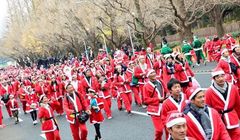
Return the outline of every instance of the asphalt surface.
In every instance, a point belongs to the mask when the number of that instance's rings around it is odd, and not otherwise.
[[[154,139],[154,131],[152,123],[150,117],[145,114],[146,110],[137,106],[133,102],[132,108],[135,112],[131,115],[129,115],[124,111],[118,111],[115,99],[113,101],[112,110],[113,118],[110,120],[105,119],[105,120],[101,125],[101,130],[102,136],[104,140],[150,140]],[[20,117],[23,121],[16,125],[14,123],[14,119],[9,118],[6,112],[5,106],[3,109],[3,113],[4,117],[3,122],[8,126],[3,129],[0,129],[0,140],[45,140],[41,135],[40,123],[35,126],[32,123],[31,119],[30,114],[26,114],[20,113]],[[193,70],[195,74],[195,77],[203,88],[207,88],[211,83],[211,77],[210,72],[216,65],[216,63],[209,63],[205,66],[203,65],[198,67],[194,67]],[[60,129],[60,133],[62,140],[72,140],[71,132],[70,131],[69,124],[66,120],[65,116],[57,116],[57,120],[59,124]],[[87,122],[88,134],[88,140],[94,140],[95,133],[94,126],[88,123]]]

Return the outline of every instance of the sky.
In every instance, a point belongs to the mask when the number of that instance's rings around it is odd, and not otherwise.
[[[0,0],[0,39],[2,37],[4,32],[6,29],[6,25],[7,11],[7,4],[6,0]]]

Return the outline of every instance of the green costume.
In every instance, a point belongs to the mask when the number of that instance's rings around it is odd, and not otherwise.
[[[194,36],[194,40],[192,44],[193,46],[193,48],[197,57],[197,64],[201,64],[200,63],[201,58],[205,63],[205,59],[202,48],[202,45],[201,40],[200,42],[197,36]]]
[[[163,47],[161,49],[161,54],[164,55],[169,54],[173,52],[169,45],[167,44],[169,43],[167,43],[163,44]]]
[[[185,56],[186,60],[187,60],[189,65],[191,66],[192,64],[192,60],[191,59],[192,55],[191,57],[191,52],[190,52],[192,49],[191,45],[188,43],[186,42],[188,41],[183,41],[183,45],[181,51],[182,49],[182,52]]]

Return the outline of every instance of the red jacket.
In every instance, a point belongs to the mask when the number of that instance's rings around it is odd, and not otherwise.
[[[157,77],[160,81],[161,80],[163,79],[163,72],[164,62],[160,61],[155,61],[154,66],[154,70],[156,71]]]
[[[73,100],[69,95],[68,97],[68,92],[66,95],[63,102],[64,109],[66,113],[66,117],[68,122],[72,124],[74,124],[76,120],[75,115],[73,115],[73,113],[78,112],[83,110],[87,110],[87,104],[83,96],[81,95],[83,94],[80,94],[76,92],[75,92]],[[80,96],[75,95],[77,94]],[[74,101],[74,105],[73,103]]]
[[[146,76],[147,70],[147,64],[145,64],[145,69],[143,69],[139,66],[135,67],[134,70],[134,75],[137,79],[138,77],[138,84],[143,84],[146,82],[144,80]]]
[[[221,119],[221,118],[217,112],[217,111],[209,107],[208,108],[209,116],[211,121],[212,131],[213,129],[212,138],[211,140],[231,140],[230,136],[229,136]],[[206,140],[206,136],[204,131],[201,125],[193,115],[191,112],[188,112],[185,118],[186,118],[187,123],[187,136],[196,138],[198,140]]]
[[[233,72],[232,72],[229,62],[225,59],[223,58],[222,57],[218,63],[217,68],[220,68],[224,71],[225,75],[226,81],[232,84],[236,83],[236,78]]]
[[[56,130],[57,129],[56,122],[55,120],[54,122],[54,114],[53,110],[51,106],[52,104],[44,106],[43,106],[39,108],[38,115],[38,117],[41,121],[42,119],[42,125],[41,127],[42,133],[51,132]]]
[[[96,78],[92,76],[90,79],[90,82],[88,82],[88,81],[85,76],[81,81],[81,84],[80,89],[81,87],[81,92],[85,98],[85,94],[86,95],[88,91],[86,91],[90,88],[94,89],[97,93],[99,89],[98,84],[99,86],[97,79]]]
[[[207,105],[217,110],[221,116],[221,112],[226,111],[228,112],[226,113],[224,113],[224,117],[226,128],[229,129],[235,128],[239,127],[240,111],[240,98],[237,87],[233,85],[229,84],[228,85],[227,97],[226,100],[225,100],[221,93],[212,85],[208,89],[205,93],[205,101]]]
[[[11,111],[14,111],[19,110],[19,106],[17,100],[15,99],[10,99],[7,103],[7,104],[10,108]]]
[[[168,91],[165,85],[162,81],[157,81],[161,83],[161,87],[162,91],[159,91],[152,82],[149,81],[144,85],[143,90],[143,95],[144,99],[143,100],[144,102],[147,106],[147,113],[151,115],[160,116],[161,108],[162,108],[162,104],[160,102],[160,98],[165,98]]]
[[[114,78],[114,82],[118,89],[117,91],[120,93],[127,93],[131,92],[130,83],[131,77],[129,78],[125,73],[122,75],[118,75],[117,77],[117,74]]]
[[[191,69],[188,63],[186,61],[183,67],[183,64],[178,62],[176,63],[175,64],[175,78],[181,82],[182,83],[189,82],[189,77],[193,77],[194,75],[194,74]]]

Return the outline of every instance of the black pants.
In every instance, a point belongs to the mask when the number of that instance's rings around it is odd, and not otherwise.
[[[37,120],[37,111],[35,110],[30,112],[32,120],[34,121]]]
[[[100,129],[100,124],[99,123],[95,123],[94,125],[96,133],[95,140],[98,140],[98,137],[100,140],[101,136]]]
[[[19,119],[18,114],[19,114],[18,110],[14,110],[16,111],[12,111],[13,116],[15,117],[17,122],[19,121]]]
[[[201,56],[201,50],[197,50],[199,51],[195,51],[195,52],[197,59],[197,64],[200,64]]]

